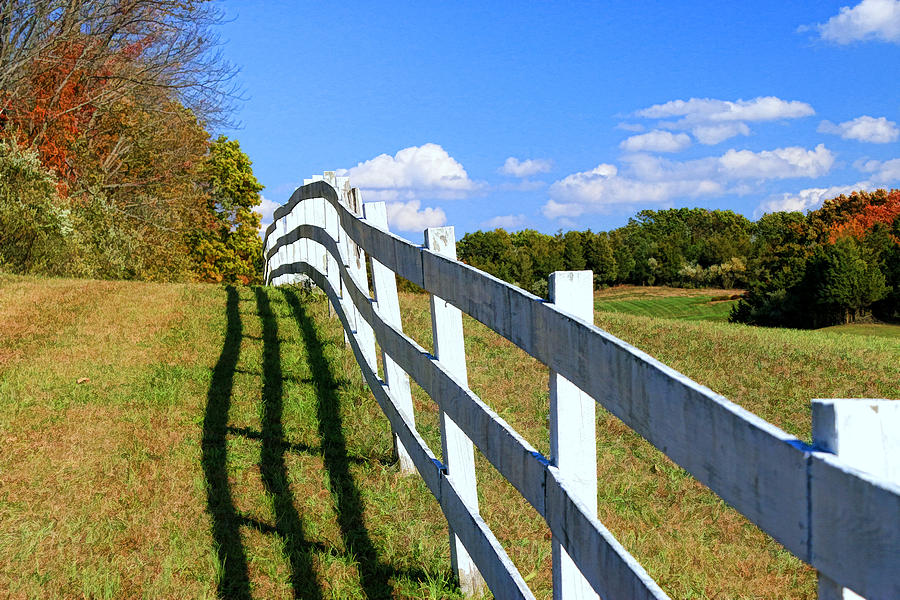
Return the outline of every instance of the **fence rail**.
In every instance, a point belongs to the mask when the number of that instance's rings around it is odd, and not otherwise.
[[[479,514],[474,496],[474,466],[467,463],[464,441],[470,441],[546,520],[553,537],[589,585],[603,599],[668,597],[600,522],[593,504],[578,499],[577,481],[552,458],[541,455],[467,387],[464,364],[438,350],[431,354],[402,332],[394,273],[426,289],[438,301],[467,313],[524,350],[583,393],[594,399],[800,558],[820,570],[833,585],[844,586],[870,598],[900,598],[900,484],[865,473],[839,457],[806,444],[572,313],[564,303],[548,302],[460,262],[435,246],[435,239],[453,245],[452,230],[428,230],[432,243],[422,247],[388,232],[383,203],[362,204],[358,190],[349,188],[348,180],[327,173],[301,187],[275,212],[273,224],[266,230],[264,246],[267,283],[280,284],[305,276],[328,294],[365,378],[395,431],[402,469],[415,467],[439,502],[459,547],[451,540],[452,556],[465,591],[476,592],[482,577],[497,598],[532,598],[531,592]],[[444,464],[438,460],[415,430],[407,374],[441,407]],[[385,380],[379,379],[375,351],[376,339],[383,352]],[[371,262],[375,297],[369,295],[366,254]]]

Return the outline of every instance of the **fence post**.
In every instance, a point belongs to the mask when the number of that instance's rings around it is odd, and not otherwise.
[[[550,377],[550,411],[551,463],[556,466],[575,499],[587,506],[593,515],[597,515],[597,470],[595,401],[566,379],[551,370]],[[594,323],[592,271],[558,271],[549,275],[549,300],[560,309],[590,323]],[[552,543],[553,577],[553,598],[566,600],[594,599],[599,598],[554,535]]]
[[[835,454],[849,466],[900,485],[900,400],[854,399],[813,399],[812,404],[812,431],[813,445],[819,450]],[[863,598],[851,590],[841,586],[823,574],[819,574],[818,593],[819,600],[855,600]]]
[[[441,410],[440,423],[443,461],[447,468],[448,475],[456,486],[462,499],[474,512],[478,511],[477,485],[475,476],[474,451],[472,442],[450,417]],[[431,302],[434,354],[455,378],[468,387],[468,383],[461,310],[432,294]],[[484,580],[467,551],[451,529],[450,536],[451,564],[459,579],[461,587],[465,595],[476,595],[484,589]],[[435,253],[455,260],[457,259],[454,227],[443,227],[425,229],[425,247]]]
[[[274,268],[276,269],[286,263],[286,253],[287,251],[285,246],[281,246],[275,253],[273,256],[275,263]],[[275,230],[276,240],[285,234],[285,230],[286,216],[276,220],[276,228]],[[279,285],[283,282],[284,276],[280,276],[276,279],[273,279],[272,284],[275,285]]]
[[[324,212],[323,219],[323,226],[328,234],[335,242],[337,247],[341,248],[340,229],[340,224],[337,209],[324,199],[322,199],[322,203]],[[332,287],[339,298],[343,299],[343,288],[340,277],[338,258],[332,255],[330,252],[324,251],[325,273]],[[333,317],[338,307],[333,307],[329,303],[329,315]]]
[[[370,257],[375,300],[378,312],[385,321],[402,331],[402,325],[395,273],[374,258]],[[397,401],[399,409],[414,423],[414,413],[408,374],[388,355],[382,349],[382,359],[386,383]],[[375,227],[388,231],[388,222],[385,202],[363,203],[364,218]],[[395,433],[394,438],[394,453],[399,463],[401,472],[409,474],[417,472],[409,454]]]
[[[271,259],[267,258],[268,252],[274,242],[274,237],[275,233],[273,229],[272,234],[265,238],[264,249],[263,247],[264,270],[263,285],[271,285],[269,280],[271,271]]]
[[[285,230],[285,234],[290,233],[298,225],[300,210],[300,205],[295,205],[293,209],[284,217]],[[298,262],[302,259],[299,249],[301,242],[296,241],[286,246],[286,263],[293,264]],[[297,274],[290,274],[285,277],[285,282],[289,284],[296,283],[299,278]]]
[[[377,361],[376,357],[374,333],[371,327],[360,315],[348,294],[346,298],[345,311],[348,307],[353,317],[353,322],[355,330],[364,358],[373,372],[377,373]],[[364,250],[353,241],[346,233],[342,231],[342,236],[346,241],[346,255],[347,267],[351,277],[361,291],[368,297],[370,297],[365,254]],[[362,217],[362,207],[361,194],[357,188],[351,188],[345,197],[347,204],[347,208],[358,217]]]

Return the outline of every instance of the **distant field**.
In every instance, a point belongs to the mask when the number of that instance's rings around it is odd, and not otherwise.
[[[599,311],[671,319],[695,321],[712,321],[727,322],[732,307],[738,301],[727,299],[743,292],[737,289],[691,289],[654,286],[640,286],[622,285],[595,292],[595,310]],[[817,332],[900,338],[900,325],[880,323],[861,323],[829,327],[816,330]]]
[[[600,311],[664,318],[700,321],[727,321],[731,308],[737,301],[728,299],[741,292],[737,290],[689,290],[676,288],[625,286],[619,286],[595,293],[595,310]]]
[[[419,477],[400,477],[393,462],[388,424],[364,386],[337,320],[328,318],[325,301],[293,290],[22,278],[0,275],[0,590],[10,597],[95,598],[453,598],[445,521]],[[599,513],[602,520],[674,599],[816,598],[815,574],[602,408],[598,411]],[[891,337],[756,328],[707,320],[671,319],[597,309],[597,324],[791,433],[809,439],[809,400],[818,397],[900,397],[900,343]],[[547,369],[477,322],[464,319],[470,387],[542,452],[549,452]],[[480,509],[539,598],[550,599],[550,537],[543,519],[477,454]],[[404,329],[428,348],[432,347],[427,295],[401,294]],[[437,406],[414,385],[417,428],[440,456]],[[697,291],[644,288],[611,292],[652,299],[688,298]]]
[[[818,331],[846,334],[868,336],[879,336],[900,339],[900,325],[892,324],[868,324],[862,323],[860,324],[850,324],[824,328]]]

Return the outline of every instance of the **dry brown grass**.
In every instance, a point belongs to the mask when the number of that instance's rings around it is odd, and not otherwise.
[[[815,598],[815,573],[615,418],[601,409],[598,415],[598,451],[601,519],[673,598]],[[848,346],[830,338],[817,338],[814,332],[787,332],[716,323],[696,323],[598,312],[598,324],[790,432],[809,438],[809,398],[858,396],[899,397],[897,363],[888,346],[862,342]],[[464,319],[470,387],[538,449],[546,454],[549,450],[547,368],[477,322]],[[549,533],[544,522],[479,454],[477,464],[482,513],[539,597],[550,597]],[[401,298],[405,331],[430,348],[428,296],[405,293]],[[417,420],[433,448],[440,449],[435,405],[420,392],[416,402]],[[697,291],[624,286],[606,292],[627,299],[697,295]],[[738,290],[703,290],[704,295],[734,293]]]
[[[0,374],[0,597],[105,598],[215,597],[243,578],[255,597],[453,597],[458,594],[450,584],[446,523],[420,478],[400,476],[390,458],[390,435],[385,418],[364,386],[337,320],[328,319],[325,302],[276,290],[227,292],[222,287],[0,278],[0,348],[16,351]],[[598,416],[600,518],[674,598],[814,598],[814,574],[617,420],[601,410]],[[693,323],[600,312],[598,324],[794,434],[809,435],[809,397],[900,396],[896,342],[835,334],[765,330],[715,323]],[[464,322],[471,387],[541,452],[549,451],[547,369],[468,317]],[[477,462],[481,511],[539,598],[550,598],[550,537],[545,523],[479,454]],[[430,349],[431,329],[427,296],[402,295],[405,330]],[[417,427],[440,456],[438,416],[435,404],[414,386]],[[227,490],[236,522],[210,507],[210,492]],[[244,570],[222,563],[220,538],[245,557]],[[212,418],[222,435],[216,446],[202,445]],[[226,326],[237,319],[239,332],[231,347]],[[228,414],[214,412],[225,397]],[[216,526],[234,534],[217,538]]]
[[[446,553],[446,527],[420,479],[398,476],[390,460],[390,438],[386,422],[362,385],[354,360],[343,351],[339,326],[326,320],[323,303],[289,303],[280,291],[243,288],[236,296],[234,314],[225,314],[230,292],[218,286],[175,286],[113,282],[42,281],[5,278],[2,295],[30,299],[35,308],[6,315],[7,320],[43,319],[17,330],[17,356],[0,374],[0,598],[151,598],[241,596],[240,579],[255,597],[434,597],[453,596]],[[246,561],[240,572],[222,563],[216,527],[235,532],[227,552],[240,552]],[[237,522],[227,522],[210,506],[210,490],[228,493]],[[206,453],[202,441],[209,418],[221,424],[222,442]],[[228,413],[210,414],[221,395],[222,376],[230,379]],[[238,320],[237,347],[226,347],[226,323]],[[233,369],[215,370],[225,352],[237,357]],[[217,456],[223,456],[223,480],[215,480]],[[307,332],[302,331],[294,307],[300,307]],[[312,370],[311,354],[319,355],[320,370]]]

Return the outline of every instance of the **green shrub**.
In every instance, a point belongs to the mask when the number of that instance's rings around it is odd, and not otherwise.
[[[57,181],[52,173],[41,165],[37,152],[21,149],[13,142],[0,141],[0,268],[18,273],[33,273],[38,272],[58,274],[64,270],[61,259],[65,254],[73,229],[70,211],[62,206],[56,190]]]

